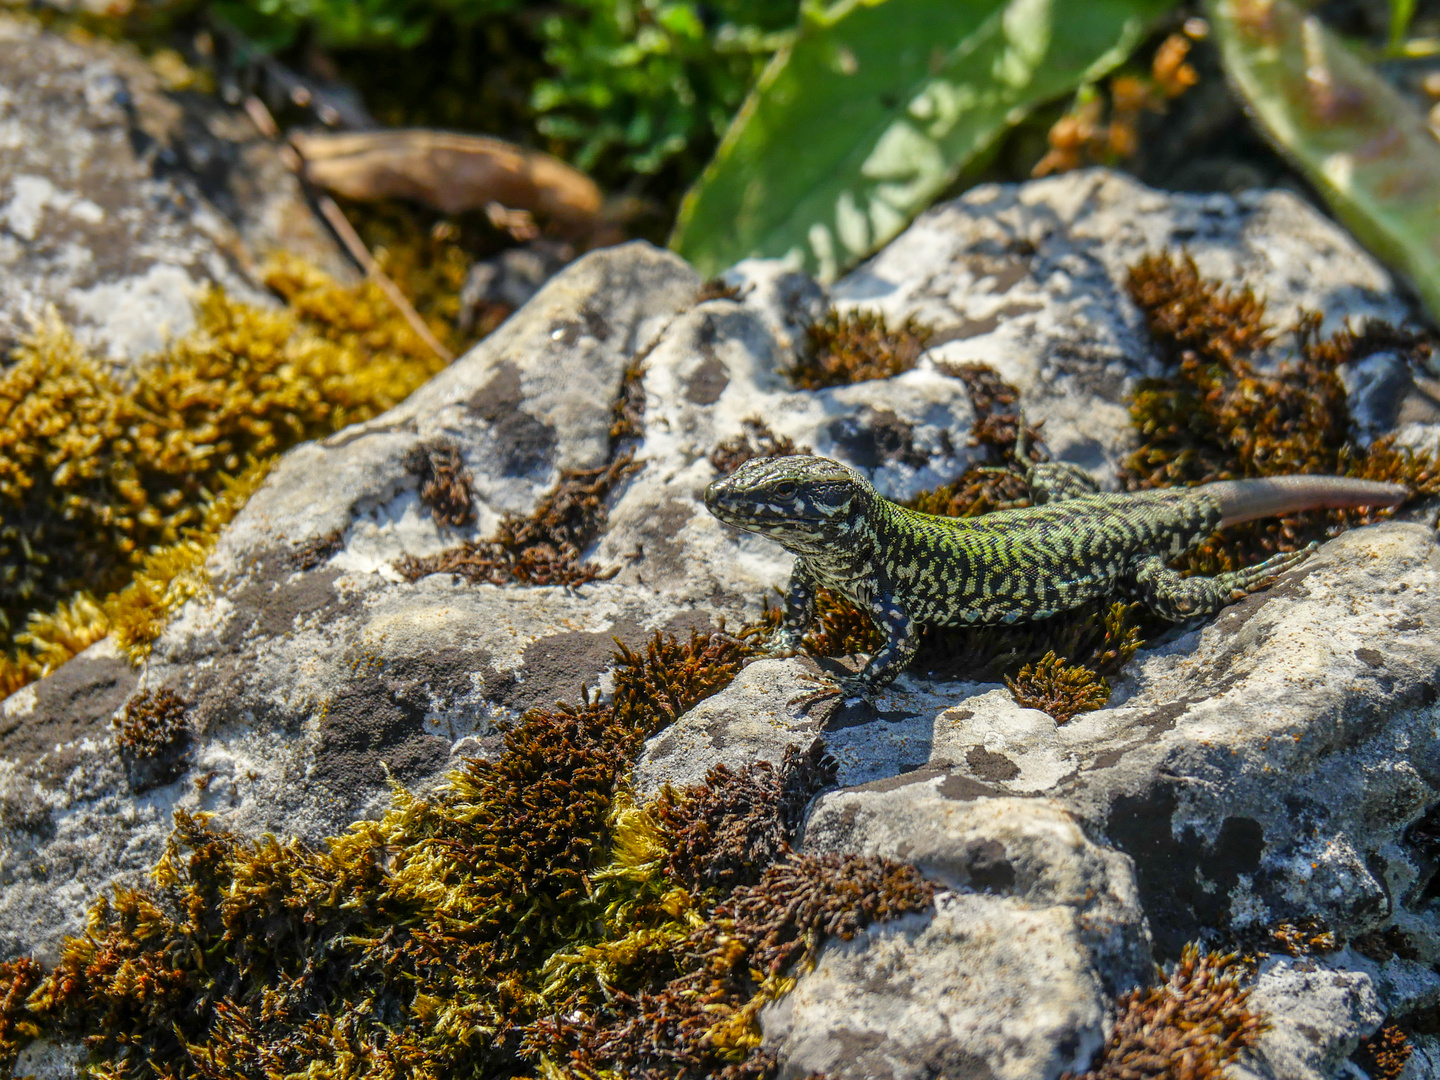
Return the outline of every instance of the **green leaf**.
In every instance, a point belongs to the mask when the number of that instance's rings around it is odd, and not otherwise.
[[[1284,0],[1210,0],[1209,9],[1227,72],[1264,130],[1322,194],[1335,216],[1372,252],[1411,282],[1433,317],[1440,319],[1440,147],[1422,115],[1312,16]]]
[[[1126,58],[1156,17],[1172,6],[1170,0],[843,0],[827,11],[806,5],[796,39],[773,58],[700,180],[685,198],[670,246],[706,273],[719,272],[744,257],[798,255],[805,268],[827,280],[884,244],[951,183],[964,166],[1034,107],[1096,78]]]
[[[1415,12],[1416,0],[1390,0],[1390,20],[1388,48],[1391,53],[1399,53]]]

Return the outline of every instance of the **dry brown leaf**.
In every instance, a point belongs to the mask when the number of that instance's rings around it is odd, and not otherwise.
[[[306,178],[317,185],[346,198],[368,200],[396,197],[418,201],[448,215],[484,209],[493,204],[532,213],[568,231],[588,231],[596,224],[604,201],[600,189],[589,177],[556,158],[489,137],[419,129],[398,129],[355,133],[296,132],[289,137],[304,161]]]

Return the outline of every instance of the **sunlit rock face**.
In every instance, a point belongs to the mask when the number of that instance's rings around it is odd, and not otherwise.
[[[724,528],[703,509],[714,449],[759,416],[779,435],[863,470],[884,494],[902,499],[951,480],[981,453],[968,442],[974,415],[965,387],[937,364],[987,363],[1018,388],[1052,453],[1112,484],[1133,440],[1126,397],[1159,363],[1124,285],[1128,268],[1147,252],[1189,250],[1205,274],[1254,287],[1281,326],[1306,307],[1343,319],[1407,316],[1388,276],[1331,223],[1290,193],[1195,197],[1161,194],[1102,170],[1010,187],[983,187],[935,209],[833,289],[829,301],[929,323],[936,335],[914,369],[896,377],[818,391],[795,391],[785,373],[828,300],[815,284],[772,263],[744,263],[729,275],[736,297],[698,301],[699,277],[678,258],[640,242],[593,253],[562,271],[503,327],[388,414],[289,452],[223,536],[209,564],[212,592],[186,603],[139,672],[105,641],[5,702],[0,717],[0,955],[51,955],[110,884],[138,880],[160,855],[174,809],[214,811],[228,830],[321,838],[386,805],[388,776],[424,790],[464,759],[494,755],[500,722],[608,681],[614,638],[637,648],[653,633],[752,621],[787,578],[790,558],[771,542]],[[994,684],[903,676],[862,715],[807,703],[817,668],[806,658],[763,659],[648,741],[633,774],[638,798],[821,742],[837,762],[837,785],[813,801],[796,846],[811,854],[858,853],[912,862],[942,888],[935,907],[830,944],[761,1022],[786,1076],[1032,1078],[1085,1069],[1104,1040],[1113,1002],[1195,939],[1219,945],[1284,921],[1314,915],[1349,942],[1389,942],[1262,966],[1254,992],[1275,1023],[1245,1067],[1258,1076],[1339,1076],[1354,1045],[1382,1022],[1440,999],[1440,917],[1432,903],[1440,780],[1440,557],[1431,520],[1420,515],[1341,534],[1273,587],[1148,645],[1125,667],[1106,706],[1061,725]],[[612,402],[643,363],[644,431],[632,447],[641,468],[610,495],[606,528],[583,555],[615,575],[576,588],[470,584],[449,573],[405,580],[395,564],[493,534],[504,514],[528,514],[567,470],[598,468],[614,455]],[[111,719],[142,684],[175,688],[194,710],[194,744],[174,780],[136,791],[114,747]],[[1376,362],[1349,387],[1370,432],[1404,429],[1416,446],[1440,432],[1425,404],[1425,373]],[[474,521],[437,525],[406,462],[417,446],[455,444],[473,479]]]

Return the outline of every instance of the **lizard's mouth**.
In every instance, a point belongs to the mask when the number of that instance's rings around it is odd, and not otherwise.
[[[717,480],[709,485],[705,492],[705,506],[715,517],[726,524],[748,531],[769,534],[782,534],[794,531],[807,532],[806,526],[818,524],[821,519],[798,512],[794,506],[767,503],[747,494],[733,492],[726,489],[724,480]]]

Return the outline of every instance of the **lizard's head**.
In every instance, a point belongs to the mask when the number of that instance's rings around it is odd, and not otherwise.
[[[709,510],[724,523],[774,539],[793,551],[821,550],[846,540],[876,497],[873,487],[858,472],[834,460],[808,455],[796,455],[750,461],[731,474],[709,484],[704,499]]]

